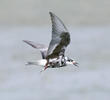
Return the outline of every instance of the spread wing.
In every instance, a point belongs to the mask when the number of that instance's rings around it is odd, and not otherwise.
[[[63,51],[64,54],[65,49],[70,42],[70,35],[67,29],[64,24],[56,15],[51,12],[50,11],[50,15],[52,23],[52,40],[50,42],[49,47],[47,53],[47,58],[55,58],[53,57],[57,56]]]
[[[47,46],[46,46],[42,44],[35,43],[31,41],[25,40],[22,41],[28,44],[34,48],[37,49],[39,49],[41,53],[43,59],[45,59],[47,54],[47,48],[48,50]]]

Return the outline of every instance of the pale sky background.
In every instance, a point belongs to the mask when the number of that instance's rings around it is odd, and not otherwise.
[[[37,26],[44,25],[48,25],[50,20],[48,12],[51,11],[53,12],[62,19],[63,19],[64,22],[70,25],[70,24],[76,26],[94,26],[94,25],[98,26],[109,25],[110,23],[110,0],[0,0],[0,24],[3,25],[39,25]]]
[[[0,0],[0,100],[110,100],[110,0]],[[51,68],[47,70],[43,73],[39,73],[43,67],[39,66],[26,66],[25,64],[29,61],[36,62],[36,60],[41,59],[40,51],[35,49],[24,43],[22,40],[28,40],[33,41],[36,43],[40,43],[44,44],[48,46],[51,39],[51,22],[49,14],[49,10],[54,13],[63,21],[71,35],[71,42],[66,51],[65,55],[73,59],[79,63],[79,69],[74,66],[69,66],[62,68]]]

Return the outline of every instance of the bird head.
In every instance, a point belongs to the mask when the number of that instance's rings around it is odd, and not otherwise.
[[[66,61],[68,64],[72,64],[78,67],[78,63],[74,60],[68,57],[65,57]]]

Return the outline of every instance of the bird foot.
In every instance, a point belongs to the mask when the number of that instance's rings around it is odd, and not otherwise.
[[[45,71],[48,67],[49,66],[45,66],[44,69],[41,70],[40,72],[41,72]]]
[[[72,62],[74,66],[75,65],[76,67],[80,67],[78,65],[80,64],[75,61]]]

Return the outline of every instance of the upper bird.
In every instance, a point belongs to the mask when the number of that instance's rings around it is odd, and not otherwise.
[[[23,41],[35,48],[40,49],[43,59],[46,59],[46,62],[44,68],[45,66],[44,70],[45,70],[50,66],[56,63],[58,63],[59,67],[64,66],[65,66],[67,61],[69,61],[73,63],[75,65],[77,65],[77,63],[71,59],[67,57],[65,57],[65,51],[67,46],[69,45],[70,41],[70,34],[67,29],[63,22],[62,22],[60,18],[59,18],[54,14],[51,12],[49,12],[51,18],[52,24],[52,38],[51,40],[48,48],[43,45],[39,44],[35,44],[34,42],[25,40]],[[55,59],[57,60],[54,60]]]

